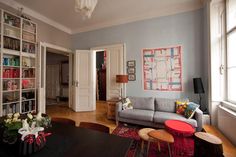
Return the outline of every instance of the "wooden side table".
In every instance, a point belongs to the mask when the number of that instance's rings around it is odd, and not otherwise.
[[[174,142],[174,137],[169,133],[165,130],[164,129],[160,129],[158,130],[154,130],[149,132],[148,135],[153,138],[157,140],[158,142],[158,150],[161,151],[160,146],[159,140],[160,141],[166,142],[168,146],[169,156],[170,157],[172,156],[172,152],[171,149],[170,144],[173,144]]]
[[[222,140],[215,136],[211,134],[203,132],[198,132],[194,134],[195,136],[195,151],[194,156],[197,157],[209,156],[220,157],[224,157],[223,152]]]
[[[148,143],[146,151],[147,157],[148,155],[149,150],[150,142],[155,142],[155,140],[148,135],[149,132],[154,130],[156,129],[148,128],[142,128],[144,129],[140,129],[138,132],[139,137],[142,139],[141,148],[141,152],[144,152],[144,141],[147,141]]]
[[[116,112],[116,103],[119,102],[119,99],[109,99],[111,100],[107,100],[107,119],[113,120],[117,120],[116,119],[115,117],[117,116],[115,116]]]

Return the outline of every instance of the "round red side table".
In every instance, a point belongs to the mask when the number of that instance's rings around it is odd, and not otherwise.
[[[166,130],[174,136],[175,143],[174,144],[174,154],[178,156],[187,157],[192,157],[194,154],[194,143],[193,136],[195,132],[195,129],[189,124],[185,122],[178,120],[168,120],[166,121],[165,122],[165,126]]]
[[[186,137],[193,136],[194,132],[195,134],[195,129],[192,127],[193,126],[185,122],[178,120],[168,120],[166,121],[165,122],[165,128],[171,133],[178,136],[182,136]]]

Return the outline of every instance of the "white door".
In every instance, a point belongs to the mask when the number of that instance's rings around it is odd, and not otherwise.
[[[46,68],[46,46],[41,42],[40,41],[39,47],[39,51],[37,59],[38,70],[37,74],[39,79],[37,79],[38,81],[38,111],[42,113],[45,113],[46,111],[45,107],[46,99]]]
[[[122,87],[123,98],[124,97],[126,96],[126,86],[121,84],[116,83],[116,75],[121,74],[125,74],[124,65],[124,45],[122,44],[118,44],[120,45],[107,46],[109,47],[105,48],[107,55],[107,99],[118,98],[120,95],[120,91]]]
[[[95,53],[89,50],[76,50],[74,56],[74,102],[72,108],[73,110],[78,111],[92,111],[96,109],[96,104],[95,85],[95,58]]]

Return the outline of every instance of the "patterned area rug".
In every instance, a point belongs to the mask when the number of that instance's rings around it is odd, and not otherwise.
[[[141,129],[141,127],[137,126],[127,126],[123,124],[119,124],[119,126],[111,133],[122,137],[129,138],[135,139],[129,151],[128,152],[127,157],[142,157],[146,156],[151,157],[167,157],[168,155],[168,147],[166,143],[162,142],[160,144],[161,148],[161,152],[158,152],[158,147],[156,143],[152,143],[151,142],[150,147],[148,152],[145,151],[147,149],[145,148],[144,148],[144,152],[141,152],[141,140],[138,134],[139,129]],[[193,138],[186,138],[178,137],[174,137],[175,141],[173,145],[171,146],[172,152],[172,157],[193,157],[194,155],[194,142]],[[147,143],[145,143],[145,146],[147,146]]]

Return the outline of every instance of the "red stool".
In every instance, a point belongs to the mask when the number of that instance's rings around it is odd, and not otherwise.
[[[165,121],[165,126],[166,130],[174,136],[175,140],[175,147],[174,151],[176,155],[184,156],[193,156],[194,152],[194,141],[192,137],[194,135],[195,131],[195,129],[189,124],[185,122],[178,120],[169,120]],[[190,145],[188,144],[191,143]]]

